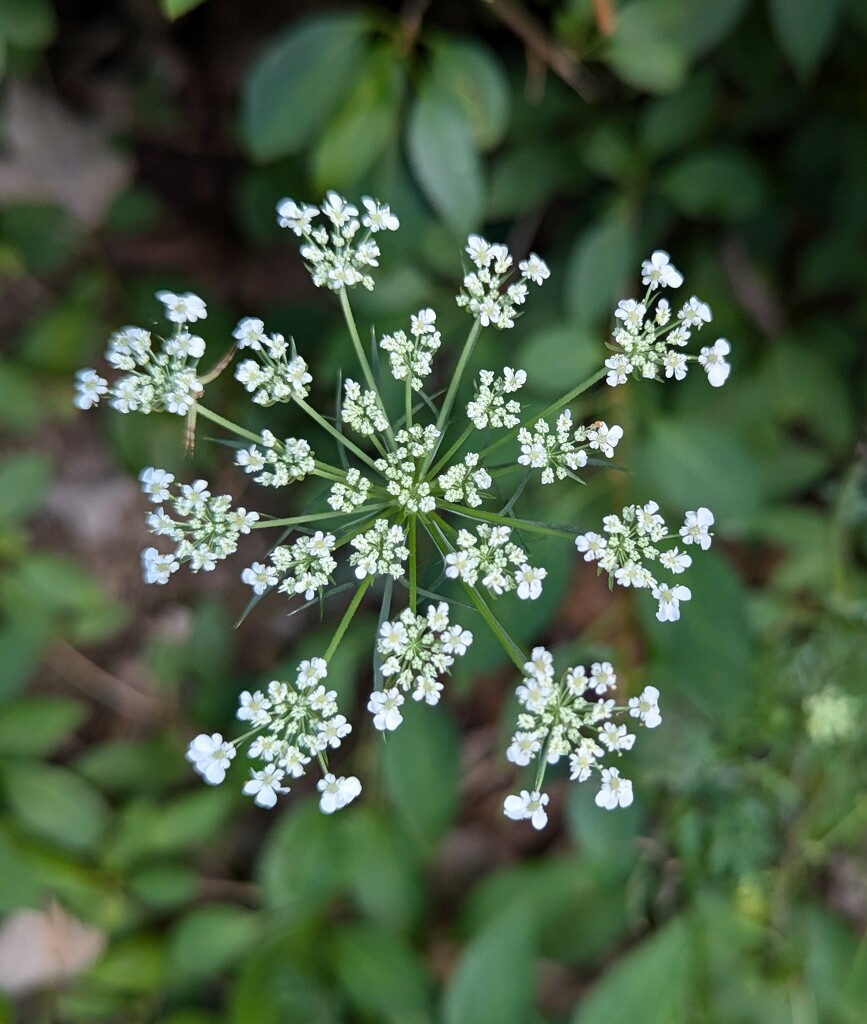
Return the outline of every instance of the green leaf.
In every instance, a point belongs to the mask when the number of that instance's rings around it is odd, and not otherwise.
[[[678,210],[691,217],[715,217],[725,221],[737,221],[749,219],[765,202],[765,186],[760,170],[746,153],[726,147],[717,147],[690,154],[674,165],[660,180],[659,189]]]
[[[374,1020],[398,1024],[431,1024],[431,985],[420,956],[405,940],[373,924],[355,924],[338,928],[334,937],[332,951],[335,974],[352,1002],[360,1012],[370,1015]]]
[[[562,395],[566,389],[564,382],[579,382],[600,368],[605,357],[605,351],[596,332],[568,323],[556,323],[535,331],[519,350],[517,365],[531,367],[528,386],[558,396]]]
[[[189,767],[183,760],[178,744],[167,737],[158,737],[151,740],[120,739],[90,746],[76,759],[74,766],[77,771],[109,794],[131,794],[138,795],[162,791],[188,778]]]
[[[470,38],[444,37],[431,43],[432,62],[430,73],[442,90],[452,96],[466,118],[470,132],[477,147],[484,152],[493,148],[501,142],[508,126],[510,102],[508,81],[501,64],[495,53],[479,41]]]
[[[530,908],[522,901],[505,910],[476,935],[464,950],[445,991],[442,1010],[444,1024],[525,1024],[531,1014],[535,969],[535,954]]]
[[[679,34],[690,56],[694,58],[703,54],[717,46],[732,33],[751,0],[692,0],[682,6],[683,20]]]
[[[565,299],[568,312],[582,326],[596,326],[599,319],[609,313],[632,269],[633,255],[633,235],[626,217],[615,212],[581,235],[574,246],[566,271],[565,286]]]
[[[678,917],[642,942],[613,965],[579,1005],[572,1024],[609,1024],[613,1021],[639,1021],[643,1024],[686,1024],[696,1019],[691,1003],[694,972],[693,946],[687,921]]]
[[[192,900],[198,887],[198,876],[190,866],[172,861],[146,864],[129,877],[129,889],[131,894],[150,907],[162,910],[171,909]]]
[[[38,908],[43,901],[44,888],[26,852],[17,848],[15,844],[7,838],[4,833],[0,831],[0,914],[5,914],[9,911],[25,907]]]
[[[107,989],[111,991],[136,995],[152,992],[162,987],[166,966],[166,950],[155,936],[140,935],[128,940],[110,945],[107,951],[86,974],[87,980],[100,990]]]
[[[438,707],[413,705],[404,705],[404,720],[399,729],[383,736],[383,768],[385,785],[411,836],[426,849],[432,849],[452,822],[457,808],[458,760],[458,742],[453,721]]]
[[[0,678],[0,699],[4,699],[23,689],[37,668],[48,638],[44,624],[37,622],[18,622],[0,625],[0,665],[4,666]]]
[[[20,520],[35,512],[42,506],[52,481],[51,461],[45,456],[34,453],[4,459],[0,464],[0,525]]]
[[[290,28],[288,32],[271,41],[255,62],[245,82],[242,115],[242,131],[246,145],[255,159],[263,162],[299,152],[321,132],[341,100],[353,90],[360,74],[365,43],[370,19],[366,13],[353,12],[318,15]]]
[[[49,754],[80,725],[87,716],[85,705],[73,700],[59,697],[39,697],[35,698],[23,698],[4,706],[0,721],[0,756],[41,756]]]
[[[47,411],[43,398],[43,390],[33,373],[8,361],[0,360],[0,424],[19,433],[35,428],[44,417]]]
[[[35,50],[44,49],[53,41],[56,31],[56,19],[50,0],[0,0],[0,36],[13,46]]]
[[[2,783],[6,799],[18,821],[31,832],[74,850],[85,851],[92,849],[100,840],[108,823],[109,811],[104,800],[95,788],[66,768],[35,762],[18,762],[4,766],[2,772]]]
[[[343,877],[342,866],[343,851],[341,821],[324,815],[319,811],[316,799],[296,803],[271,832],[258,862],[258,879],[262,887],[265,906],[272,910],[285,910],[296,916],[314,912],[331,899],[341,886]]]
[[[172,20],[176,20],[201,5],[204,0],[159,0],[160,5],[165,15]]]
[[[617,13],[614,32],[610,38],[607,51],[607,60],[613,71],[626,83],[642,90],[658,93],[672,92],[682,84],[688,67],[686,48],[679,36],[682,20],[682,10],[670,0],[634,0]]]
[[[696,419],[680,420],[658,418],[647,433],[640,457],[636,461],[638,479],[642,487],[653,492],[659,502],[679,513],[702,506],[712,509],[719,525],[730,531],[741,531],[753,521],[763,505],[765,489],[761,465],[757,458],[719,428]]]
[[[418,922],[423,906],[424,894],[413,849],[399,829],[395,827],[393,816],[385,816],[363,806],[346,820],[346,841],[351,854],[346,861],[346,874],[355,902],[368,918],[398,930],[408,931]]]
[[[838,0],[769,0],[772,27],[778,44],[791,66],[801,77],[808,78],[813,74],[829,50],[837,26],[839,10]]]
[[[214,903],[193,910],[174,927],[168,940],[169,974],[174,980],[182,982],[198,981],[214,975],[235,963],[257,938],[260,932],[261,920],[258,914],[236,905]]]
[[[411,111],[407,131],[407,151],[412,170],[426,197],[434,209],[456,234],[462,235],[478,225],[483,209],[484,193],[481,164],[468,120],[463,110],[452,95],[432,76],[423,79]]]
[[[376,162],[395,135],[402,87],[402,65],[392,47],[382,46],[366,55],[360,81],[345,103],[330,120],[319,140],[313,154],[312,165],[314,183],[319,190],[330,188],[341,190],[356,183]]]
[[[660,156],[672,153],[694,141],[708,124],[718,95],[718,87],[712,73],[696,74],[691,75],[684,87],[674,94],[656,99],[651,102],[640,122],[642,146],[644,150],[654,156]]]

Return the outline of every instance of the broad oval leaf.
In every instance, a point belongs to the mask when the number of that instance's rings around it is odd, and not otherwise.
[[[478,41],[466,38],[442,38],[431,45],[433,57],[431,73],[443,91],[451,94],[465,115],[473,138],[480,151],[492,150],[502,139],[508,126],[510,107],[508,80],[497,57],[489,48]]]
[[[317,16],[293,26],[284,34],[271,41],[255,62],[245,82],[242,115],[242,132],[247,147],[255,159],[265,161],[299,152],[326,123],[341,99],[351,91],[361,71],[369,19],[365,13],[347,12]]]
[[[434,79],[429,77],[423,81],[411,111],[407,135],[408,156],[415,176],[424,194],[436,212],[460,236],[478,226],[483,208],[483,184],[481,163],[466,114],[451,94]]]
[[[364,59],[363,73],[357,86],[329,122],[314,151],[312,166],[315,186],[322,191],[328,188],[343,189],[355,183],[373,166],[395,134],[402,89],[402,66],[392,46],[386,46],[371,51]]]
[[[770,0],[771,23],[778,45],[794,70],[803,77],[808,77],[815,71],[827,52],[837,25],[839,9],[838,0]]]

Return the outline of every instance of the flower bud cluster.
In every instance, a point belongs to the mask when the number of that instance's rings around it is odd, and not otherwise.
[[[409,556],[409,551],[405,545],[406,535],[399,525],[390,523],[385,519],[377,519],[371,529],[353,538],[349,543],[357,550],[350,557],[350,565],[355,567],[355,574],[358,579],[363,579],[368,576],[388,575],[397,580],[404,574],[404,564]]]
[[[253,475],[255,482],[263,486],[282,487],[301,480],[315,469],[314,454],[307,440],[295,438],[287,438],[280,442],[270,430],[264,429],[261,434],[261,449],[256,445],[238,450],[235,461],[246,473]]]
[[[505,367],[501,378],[496,377],[493,371],[481,370],[479,374],[479,385],[473,398],[466,407],[467,416],[477,429],[482,430],[488,427],[501,428],[512,428],[520,423],[521,403],[515,399],[505,399],[504,395],[515,393],[526,384],[527,374],[523,369],[514,370],[510,367]]]
[[[459,530],[456,541],[457,550],[446,555],[446,574],[449,578],[460,579],[469,586],[474,586],[478,580],[492,593],[497,596],[516,590],[519,598],[523,600],[535,600],[542,594],[542,583],[548,572],[543,568],[529,566],[526,552],[510,541],[511,529],[505,526],[491,526],[484,523],[478,527],[477,536],[466,530]]]
[[[529,819],[535,828],[542,829],[547,822],[547,795],[541,791],[546,767],[569,757],[570,779],[584,783],[595,771],[602,782],[596,797],[596,805],[608,809],[628,806],[633,802],[632,782],[620,776],[619,769],[601,764],[606,755],[620,755],[634,746],[635,735],[629,732],[626,724],[618,724],[614,716],[627,714],[649,729],[661,724],[657,688],[648,685],[638,697],[631,698],[626,707],[618,707],[609,695],[616,688],[616,676],[610,662],[594,662],[588,673],[584,666],[569,668],[557,680],[551,652],[539,646],[524,666],[523,681],[517,688],[517,697],[522,708],[506,756],[515,765],[526,766],[536,759],[538,766],[534,789],[506,797],[503,813],[515,820]]]
[[[436,315],[433,309],[424,308],[411,318],[410,337],[403,331],[398,331],[391,335],[384,336],[379,343],[381,348],[389,354],[392,376],[399,381],[409,379],[412,390],[418,391],[422,390],[424,379],[431,374],[433,356],[441,345],[441,334],[435,327]]]
[[[691,591],[686,586],[660,582],[646,563],[656,562],[674,575],[682,574],[692,563],[691,556],[677,547],[659,548],[660,543],[676,539],[677,535],[670,535],[657,503],[651,500],[643,506],[631,505],[624,508],[621,515],[608,515],[603,520],[603,535],[591,531],[577,537],[574,543],[586,562],[596,561],[620,586],[650,589],[659,603],[657,617],[661,621],[676,621],[680,616],[679,604],[691,599]],[[696,511],[687,512],[679,534],[683,545],[697,545],[703,550],[710,548],[712,537],[710,529],[714,522],[713,514],[702,506]]]
[[[334,511],[351,512],[365,504],[372,485],[370,481],[362,475],[358,469],[352,468],[346,471],[345,481],[335,483],[331,488],[327,502]]]
[[[499,244],[491,244],[481,236],[471,235],[465,250],[477,269],[464,275],[462,290],[457,298],[457,304],[468,311],[484,328],[491,325],[499,329],[508,329],[514,326],[516,308],[526,301],[528,280],[540,285],[550,276],[550,270],[541,258],[534,253],[518,265],[523,280],[509,284],[507,282],[512,273],[513,260],[506,246]]]
[[[162,291],[156,294],[166,308],[166,318],[177,326],[173,336],[161,340],[161,350],[154,350],[150,332],[138,327],[128,326],[113,334],[105,354],[106,361],[114,368],[126,372],[112,385],[92,368],[77,371],[75,405],[84,411],[98,405],[102,396],[110,395],[110,406],[122,413],[166,411],[178,415],[185,415],[205,390],[197,375],[198,363],[205,353],[205,341],[185,329],[185,325],[207,317],[206,304],[191,292],[181,296]]]
[[[329,584],[337,564],[333,556],[335,545],[335,536],[318,530],[314,534],[302,536],[290,545],[279,545],[270,553],[271,567],[257,562],[242,572],[242,581],[253,588],[255,594],[260,595],[279,584],[278,590],[289,595],[304,594],[306,600],[312,600],[317,592]]]
[[[469,507],[478,507],[484,502],[481,493],[491,486],[492,478],[486,470],[478,466],[480,456],[476,453],[469,453],[465,455],[463,464],[457,463],[438,477],[437,484],[442,490],[446,501],[463,503]]]
[[[687,345],[693,329],[698,331],[713,319],[709,305],[694,296],[683,304],[674,319],[669,301],[654,294],[662,287],[678,288],[683,282],[683,276],[671,263],[668,253],[658,249],[642,265],[642,281],[648,288],[643,300],[627,299],[620,301],[614,315],[620,323],[612,335],[618,351],[604,362],[608,369],[607,382],[611,387],[625,383],[629,376],[659,379],[662,372],[666,378],[681,380],[687,375],[689,361],[695,360],[703,367],[712,386],[718,387],[724,384],[730,373],[730,367],[725,357],[731,352],[727,339],[718,339],[713,346],[702,348],[698,357],[680,351]]]
[[[247,317],[239,323],[234,332],[238,349],[250,348],[258,357],[244,360],[236,368],[235,377],[253,397],[251,401],[266,408],[278,402],[287,402],[308,397],[312,378],[306,362],[294,352],[294,345],[288,344],[282,334],[265,335],[262,321]]]
[[[433,511],[436,505],[429,482],[420,480],[422,461],[435,450],[440,434],[434,426],[423,427],[417,424],[408,429],[399,431],[395,437],[395,450],[375,462],[376,467],[386,480],[386,489],[397,501],[399,505],[411,513],[425,513]]]
[[[252,730],[235,742],[225,741],[220,734],[197,736],[188,747],[186,758],[210,785],[222,782],[239,745],[255,735],[247,750],[249,758],[262,762],[262,769],[253,768],[243,790],[260,807],[271,808],[276,804],[277,796],[291,791],[287,780],[303,777],[310,762],[315,757],[325,768],[327,749],[338,748],[352,727],[338,710],[335,691],[326,689],[322,682],[327,676],[327,665],[323,658],[315,658],[300,663],[294,684],[277,680],[271,681],[265,691],[245,691],[240,695],[237,719],[250,725]],[[326,771],[318,785],[321,811],[330,813],[346,805],[361,793],[361,785],[355,777],[338,778]]]
[[[522,427],[518,434],[521,452],[517,459],[518,463],[535,469],[542,469],[541,480],[543,484],[553,483],[555,478],[561,480],[569,476],[573,477],[576,470],[587,465],[588,456],[586,449],[599,451],[608,458],[612,458],[617,444],[624,434],[622,428],[616,425],[609,428],[604,421],[598,421],[588,427],[581,427],[573,431],[571,412],[567,409],[558,417],[554,432],[545,420],[538,420],[532,431]]]
[[[361,198],[366,212],[359,217],[359,209],[331,190],[319,208],[306,204],[298,204],[286,197],[277,204],[278,223],[305,241],[300,250],[315,285],[337,291],[360,284],[370,291],[374,288],[374,281],[369,271],[378,265],[380,250],[377,242],[370,236],[381,231],[396,231],[399,226],[398,218],[391,213],[389,206],[377,202],[369,197]],[[329,228],[319,225],[313,227],[313,221],[321,213],[330,224]]]
[[[443,686],[440,677],[448,672],[457,656],[463,656],[473,641],[473,634],[458,624],[450,624],[448,604],[429,605],[425,615],[419,615],[405,608],[397,620],[382,622],[376,647],[382,660],[381,673],[388,685],[382,691],[373,691],[367,708],[374,716],[374,727],[381,731],[394,731],[402,722],[401,708],[405,693],[411,693],[414,700],[433,705],[439,702]]]
[[[174,475],[161,469],[150,467],[142,471],[139,478],[144,492],[159,507],[147,516],[148,527],[155,535],[169,538],[177,545],[171,554],[165,554],[150,546],[141,554],[145,582],[164,585],[181,564],[188,563],[193,572],[213,570],[218,562],[236,552],[240,534],[248,534],[260,515],[242,508],[233,509],[231,495],[211,496],[206,480],[200,479],[188,485],[174,485]],[[172,518],[162,503],[170,503],[171,509],[178,518]]]
[[[388,418],[382,408],[378,395],[372,391],[363,391],[359,383],[347,378],[344,384],[344,399],[341,409],[341,421],[363,436],[370,436],[378,432],[385,432],[390,426]]]

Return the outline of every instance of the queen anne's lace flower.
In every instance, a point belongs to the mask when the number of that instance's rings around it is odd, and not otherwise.
[[[722,386],[731,370],[724,357],[731,351],[726,339],[718,340],[713,347],[702,348],[698,357],[680,351],[690,339],[692,330],[699,330],[713,319],[709,305],[693,295],[680,309],[674,319],[668,300],[659,297],[658,290],[665,288],[679,288],[683,282],[683,275],[671,264],[669,254],[658,249],[642,265],[642,283],[648,287],[643,300],[627,299],[620,301],[614,315],[618,323],[613,335],[616,352],[606,360],[608,385],[615,386],[624,384],[630,376],[661,379],[661,375],[668,379],[683,380],[687,374],[689,362],[695,360],[705,369],[712,387]]]
[[[505,799],[504,814],[517,820],[529,818],[536,829],[544,827],[547,819],[544,809],[547,799],[541,788],[547,766],[568,757],[571,780],[585,783],[595,773],[599,774],[602,785],[595,801],[602,807],[628,806],[632,801],[631,781],[619,778],[619,770],[603,764],[602,759],[608,755],[621,755],[633,746],[635,739],[625,724],[618,724],[612,716],[626,713],[650,729],[661,723],[656,687],[647,687],[638,698],[631,698],[627,708],[619,708],[606,696],[617,685],[613,668],[609,662],[593,662],[589,674],[582,665],[568,669],[557,677],[553,656],[546,648],[538,647],[524,666],[524,679],[516,692],[522,709],[518,716],[517,727],[506,753],[507,759],[523,768],[534,760],[538,761],[534,789]]]
[[[542,414],[527,416],[518,395],[529,379],[526,370],[509,366],[478,371],[468,402],[461,389],[481,330],[512,328],[531,290],[551,277],[547,265],[535,252],[517,262],[505,246],[472,234],[465,247],[468,261],[457,303],[474,319],[453,375],[430,385],[442,340],[433,308],[419,308],[404,329],[381,337],[378,348],[389,359],[370,360],[349,304],[349,288],[373,288],[382,235],[400,226],[390,207],[367,195],[356,204],[331,191],[318,207],[286,198],[278,204],[278,222],[295,236],[314,283],[338,293],[360,372],[344,373],[336,408],[323,414],[309,404],[314,374],[289,337],[267,331],[264,319],[245,315],[233,329],[229,353],[206,372],[199,371],[207,345],[192,328],[207,315],[206,304],[193,293],[158,292],[170,325],[165,337],[127,325],[110,337],[106,372],[85,368],[76,375],[74,402],[81,410],[95,407],[103,397],[121,413],[165,411],[187,417],[187,445],[204,419],[241,439],[233,443],[235,465],[260,486],[282,488],[303,482],[304,507],[283,518],[264,517],[212,492],[205,479],[182,484],[164,469],[149,467],[141,473],[141,487],[153,506],[147,525],[164,542],[141,553],[145,580],[162,586],[185,564],[192,572],[211,571],[255,528],[280,530],[267,553],[240,573],[256,600],[276,591],[301,604],[352,592],[324,655],[301,662],[293,682],[278,680],[242,691],[236,716],[246,731],[235,741],[205,733],[192,740],[186,758],[210,785],[222,782],[239,750],[253,762],[242,792],[268,809],[315,763],[322,769],[317,786],[321,810],[327,815],[353,801],[362,790],[357,778],[332,773],[327,759],[352,730],[326,683],[329,664],[367,591],[382,593],[375,689],[367,702],[374,728],[385,733],[401,727],[406,702],[438,703],[446,676],[473,643],[473,633],[450,619],[449,604],[434,591],[463,589],[523,675],[516,694],[522,709],[506,757],[519,767],[536,766],[536,780],[503,803],[506,816],[544,827],[549,799],[543,785],[546,765],[568,758],[571,779],[599,778],[599,806],[629,806],[632,786],[610,765],[633,746],[632,725],[659,726],[658,691],[651,685],[621,708],[615,704],[616,675],[610,662],[598,661],[557,674],[551,653],[540,646],[527,659],[496,617],[495,600],[509,593],[523,601],[539,600],[549,573],[525,548],[539,537],[574,539],[579,552],[619,585],[652,590],[662,622],[676,619],[692,592],[679,581],[692,562],[690,551],[711,545],[713,516],[705,507],[688,513],[679,533],[669,533],[656,502],[629,506],[590,532],[519,519],[515,504],[533,475],[546,485],[613,458],[624,431],[601,420],[575,427],[569,405],[595,378],[572,387]],[[696,296],[674,308],[662,290],[680,287],[683,278],[660,249],[641,265],[645,295],[620,301],[615,312],[615,350],[606,362],[609,384],[622,384],[631,376],[681,380],[696,359],[716,387],[729,376],[729,343],[721,338],[694,357],[684,351],[692,333],[712,321],[710,308]],[[204,386],[229,367],[235,355],[234,376],[257,406],[294,403],[293,421],[305,416],[314,422],[317,453],[306,436],[286,437],[233,424],[203,404]],[[338,459],[322,454],[322,438],[339,446]],[[502,431],[494,441],[473,431]],[[434,600],[421,614],[417,607],[424,596]],[[512,445],[497,458],[491,456],[503,443]]]

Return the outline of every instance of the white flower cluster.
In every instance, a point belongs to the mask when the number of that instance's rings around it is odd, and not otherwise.
[[[381,731],[394,731],[403,721],[400,709],[404,702],[404,693],[411,693],[414,700],[433,705],[439,702],[443,686],[439,677],[447,673],[453,664],[455,657],[464,655],[474,639],[472,633],[457,624],[450,624],[448,604],[442,602],[427,608],[426,615],[419,615],[405,608],[397,620],[382,622],[377,644],[382,659],[381,672],[388,685],[385,689],[371,693],[368,709],[374,716],[374,727]]]
[[[643,506],[631,505],[624,508],[621,515],[608,515],[603,520],[603,535],[591,531],[577,537],[574,543],[586,562],[596,561],[620,586],[650,589],[659,603],[657,617],[661,621],[676,621],[680,616],[679,603],[690,600],[691,592],[686,586],[660,582],[645,563],[656,562],[674,575],[682,574],[692,563],[692,557],[675,546],[662,550],[658,544],[676,539],[678,535],[670,535],[657,503],[651,500]],[[696,545],[705,551],[711,546],[712,535],[710,529],[714,522],[714,516],[706,507],[687,512],[679,534],[683,545]]]
[[[355,574],[358,579],[363,579],[369,576],[386,575],[398,580],[403,574],[404,564],[409,556],[409,549],[405,546],[406,534],[398,524],[391,524],[385,519],[377,519],[372,528],[353,538],[349,543],[357,550],[350,557],[350,565],[355,566]]]
[[[473,398],[466,407],[467,416],[477,429],[482,430],[488,427],[499,428],[513,428],[520,423],[521,403],[515,399],[506,399],[504,395],[513,394],[522,388],[527,380],[527,373],[522,369],[514,370],[510,367],[504,367],[502,377],[497,377],[493,371],[481,370],[479,374],[479,385]]]
[[[307,440],[295,438],[287,438],[280,442],[270,430],[265,429],[261,433],[261,449],[256,445],[239,449],[234,460],[247,473],[253,475],[255,482],[263,486],[282,487],[301,480],[315,469],[314,454]]]
[[[622,428],[616,425],[609,428],[604,421],[598,421],[589,427],[581,427],[573,431],[573,423],[570,410],[566,410],[558,418],[553,433],[547,421],[541,420],[537,421],[532,431],[522,427],[518,434],[518,440],[521,445],[521,455],[517,458],[518,463],[536,469],[542,469],[541,482],[546,485],[568,477],[574,477],[575,471],[587,465],[588,455],[584,449],[596,450],[611,459],[617,444],[624,434]]]
[[[469,586],[474,586],[481,576],[481,583],[496,597],[515,590],[521,600],[535,600],[542,594],[542,582],[547,576],[546,569],[529,566],[526,551],[511,542],[511,528],[504,526],[491,526],[482,523],[477,530],[477,536],[463,529],[458,532],[456,543],[458,549],[446,556],[446,574],[449,578],[461,580]]]
[[[75,405],[85,411],[97,405],[102,396],[110,395],[110,406],[122,413],[164,411],[184,416],[205,391],[197,375],[197,366],[205,351],[205,340],[185,330],[185,323],[193,323],[207,316],[205,303],[191,292],[182,295],[161,291],[156,296],[165,306],[167,319],[178,326],[171,338],[161,339],[162,347],[158,352],[154,350],[150,332],[138,327],[128,326],[113,334],[105,354],[106,361],[114,368],[126,372],[112,385],[92,368],[77,371]]]
[[[436,315],[433,309],[424,308],[411,318],[410,338],[402,331],[398,331],[391,335],[385,335],[380,341],[379,346],[389,354],[392,376],[399,381],[409,379],[412,390],[419,391],[423,388],[423,380],[431,373],[433,356],[441,345],[441,336],[435,325]]]
[[[423,460],[435,450],[440,434],[434,426],[423,427],[417,424],[408,429],[399,431],[395,437],[395,450],[375,462],[375,466],[385,478],[387,492],[394,497],[399,505],[411,513],[426,513],[434,510],[436,503],[431,493],[431,486],[428,481],[420,480],[420,467]]]
[[[518,268],[523,280],[507,284],[512,272],[513,259],[505,245],[488,243],[482,236],[471,235],[465,250],[477,269],[464,275],[462,290],[457,298],[458,305],[466,309],[484,327],[493,326],[499,329],[508,329],[514,326],[516,308],[525,302],[528,290],[527,281],[540,285],[551,275],[549,269],[543,260],[535,254],[520,262]]]
[[[681,307],[673,320],[671,307],[667,299],[658,297],[657,290],[665,287],[678,288],[683,282],[683,275],[671,264],[669,254],[658,249],[642,265],[642,282],[648,287],[643,300],[627,299],[620,301],[614,315],[620,323],[612,335],[619,351],[604,362],[608,369],[607,382],[611,387],[625,383],[629,376],[659,379],[662,371],[665,377],[681,380],[686,376],[689,360],[695,360],[703,367],[712,386],[721,387],[729,377],[730,367],[725,357],[731,352],[727,339],[718,339],[713,346],[703,347],[697,357],[680,351],[687,345],[693,329],[698,331],[713,318],[708,304],[693,296]]]
[[[385,432],[390,426],[388,418],[382,408],[378,395],[372,391],[363,391],[360,384],[347,378],[344,384],[345,395],[341,410],[341,419],[348,426],[363,436],[370,436],[378,432]]]
[[[332,574],[337,564],[333,556],[335,536],[317,530],[314,534],[302,536],[290,545],[278,545],[270,554],[271,566],[256,562],[242,572],[242,581],[253,588],[254,594],[261,595],[279,584],[279,591],[291,595],[304,594],[307,601],[313,600],[315,594],[331,582]]]
[[[337,291],[360,284],[371,291],[375,285],[369,269],[377,267],[380,250],[376,240],[370,236],[381,231],[396,231],[399,226],[398,218],[391,213],[389,206],[381,204],[369,197],[361,198],[366,212],[359,217],[359,209],[331,190],[320,207],[297,203],[286,197],[277,204],[278,223],[305,240],[300,250],[315,285]],[[312,222],[321,212],[330,224],[330,229]]]
[[[278,402],[286,402],[307,397],[312,379],[307,364],[294,350],[281,334],[265,335],[263,321],[248,317],[239,323],[234,332],[237,348],[250,348],[258,357],[244,360],[236,368],[235,377],[253,397],[251,401],[266,408]]]
[[[333,511],[350,512],[363,506],[366,501],[372,485],[370,481],[362,475],[358,469],[352,468],[347,471],[344,481],[335,483],[332,487],[327,500]]]
[[[463,464],[457,463],[451,467],[438,478],[437,483],[442,490],[446,501],[463,503],[469,507],[478,507],[484,502],[480,492],[487,490],[492,485],[492,478],[484,468],[478,466],[480,456],[476,453],[468,453],[464,458]]]
[[[568,756],[572,781],[585,782],[596,771],[602,781],[595,803],[604,808],[628,807],[633,801],[632,782],[620,776],[618,768],[603,765],[600,759],[607,755],[619,755],[633,747],[635,737],[624,724],[618,724],[613,716],[627,714],[649,729],[661,724],[658,689],[649,685],[638,697],[630,698],[626,707],[619,707],[608,694],[616,688],[616,676],[610,662],[594,662],[588,673],[583,666],[568,668],[557,681],[552,653],[538,646],[524,666],[523,681],[517,688],[517,696],[523,710],[518,714],[517,727],[506,753],[508,761],[523,767],[536,760],[538,768],[533,790],[508,796],[504,802],[504,815],[515,820],[529,819],[535,829],[542,829],[547,822],[548,795],[541,790],[546,768]]]
[[[481,329],[511,329],[532,288],[550,277],[546,263],[534,254],[516,264],[506,247],[472,234],[467,241],[467,269],[457,301],[474,319],[442,395],[424,393],[442,340],[433,308],[422,308],[409,318],[409,327],[381,337],[379,347],[389,358],[391,374],[378,375],[362,345],[346,290],[359,284],[371,290],[380,255],[379,233],[400,226],[388,206],[366,196],[357,206],[331,191],[319,207],[284,198],[278,206],[278,222],[296,235],[315,285],[337,292],[360,372],[345,374],[336,415],[325,415],[308,405],[313,375],[290,338],[266,331],[263,319],[247,316],[236,325],[229,355],[200,378],[198,366],[206,344],[189,329],[208,312],[197,295],[159,292],[173,335],[157,344],[143,328],[126,327],[110,340],[106,359],[122,376],[113,386],[93,369],[78,372],[75,402],[85,410],[106,396],[120,412],[164,410],[188,417],[188,441],[204,419],[235,436],[235,463],[262,486],[284,487],[311,477],[321,484],[316,506],[263,522],[225,495],[213,497],[203,479],[181,487],[167,471],[148,467],[140,479],[156,508],[147,518],[152,531],[174,543],[170,554],[149,547],[142,555],[146,580],[164,584],[186,561],[194,571],[212,570],[254,526],[290,530],[264,559],[243,569],[242,579],[256,597],[275,591],[313,601],[335,591],[335,574],[354,575],[353,592],[323,658],[301,663],[295,684],[274,681],[262,691],[242,693],[238,716],[252,731],[233,742],[217,733],[195,737],[186,756],[210,784],[220,783],[239,748],[251,737],[250,756],[261,759],[243,790],[262,806],[271,806],[314,757],[321,764],[320,805],[327,814],[358,796],[359,780],[329,774],[326,755],[350,730],[321,680],[368,591],[384,576],[383,607],[405,588],[407,606],[382,623],[377,642],[383,685],[368,701],[376,729],[388,731],[400,725],[405,700],[438,703],[445,675],[473,641],[471,632],[451,622],[445,602],[417,612],[441,557],[446,578],[466,592],[522,674],[521,716],[507,756],[516,764],[540,763],[535,786],[505,800],[506,814],[544,825],[548,795],[541,790],[545,766],[568,755],[576,780],[600,773],[599,805],[609,807],[631,803],[631,784],[599,758],[629,749],[633,740],[614,713],[626,712],[651,727],[659,722],[657,692],[651,686],[621,709],[605,696],[616,680],[607,661],[571,669],[557,682],[549,652],[537,648],[529,662],[497,620],[486,599],[514,592],[521,601],[539,599],[547,573],[512,536],[573,537],[573,529],[524,521],[512,512],[526,478],[503,510],[494,480],[528,466],[546,484],[575,475],[589,463],[613,458],[624,431],[603,421],[576,428],[569,405],[607,371],[609,384],[622,384],[628,376],[682,379],[689,360],[698,361],[716,387],[730,374],[724,338],[692,357],[682,351],[691,335],[712,319],[708,305],[693,297],[675,313],[659,290],[683,284],[666,253],[657,250],[642,267],[646,295],[617,306],[616,353],[588,380],[564,382],[564,393],[543,415],[527,416],[516,394],[528,383],[525,369],[479,370],[463,423],[455,423]],[[690,589],[656,578],[660,567],[676,578],[692,564],[688,546],[709,547],[713,517],[705,507],[689,513],[679,534],[670,535],[654,501],[605,518],[601,531],[576,537],[577,550],[621,585],[650,589],[659,602],[658,619],[674,621]],[[339,459],[315,456],[309,441],[234,424],[201,402],[205,385],[229,366],[236,349],[240,354],[233,372],[257,406],[289,401],[338,447]],[[515,438],[519,445],[508,464],[494,466],[490,454]],[[506,431],[491,443],[472,441],[473,429]],[[471,526],[459,530],[452,516]]]
[[[335,691],[326,689],[322,682],[327,676],[327,664],[323,658],[314,658],[300,663],[294,684],[277,680],[270,682],[266,691],[242,692],[236,718],[250,725],[250,731],[234,742],[224,740],[221,734],[201,734],[190,743],[186,756],[195,769],[209,783],[214,785],[222,782],[239,745],[252,736],[256,736],[248,748],[248,756],[263,763],[262,769],[251,768],[251,777],[243,787],[244,794],[251,796],[259,807],[270,808],[276,804],[277,796],[290,792],[288,780],[303,777],[307,765],[314,758],[325,766],[328,748],[338,748],[352,727],[338,710]],[[338,778],[326,771],[318,784],[321,811],[329,814],[349,803],[361,793],[361,785],[355,776]]]
[[[162,553],[152,546],[142,553],[143,574],[147,583],[165,584],[181,564],[188,563],[193,572],[214,570],[217,563],[235,552],[240,534],[248,534],[260,515],[242,508],[233,509],[231,495],[212,496],[204,479],[198,479],[191,484],[177,485],[173,496],[174,476],[162,469],[149,466],[139,474],[142,489],[149,499],[160,507],[147,516],[148,527],[155,535],[169,538],[177,545],[172,553]],[[169,501],[177,519],[171,517],[163,505]]]

